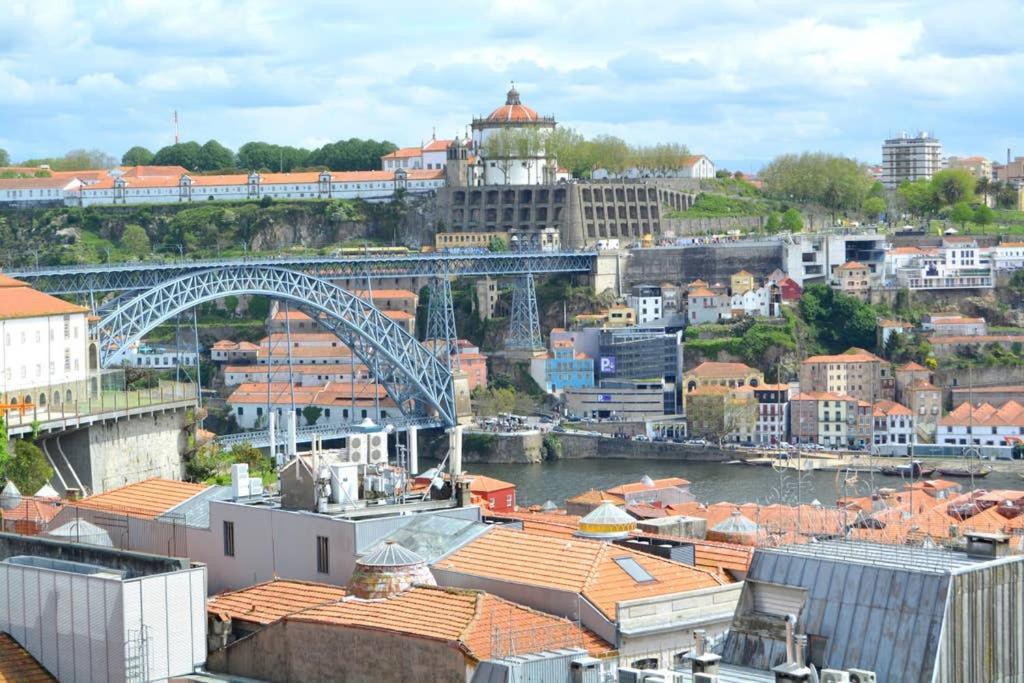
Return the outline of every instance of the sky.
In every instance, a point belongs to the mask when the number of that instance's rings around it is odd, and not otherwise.
[[[950,155],[984,155],[1001,161],[1008,147],[1024,155],[1024,1],[994,0],[984,3],[882,0],[757,1],[531,0],[358,3],[333,0],[121,0],[115,1],[4,0],[0,20],[0,145],[15,159],[59,155],[72,148],[98,148],[117,157],[136,143],[154,150],[173,141],[172,111],[179,111],[182,140],[217,140],[234,149],[250,139],[309,147],[351,137],[386,139],[403,146],[464,133],[470,120],[501,105],[513,79],[524,103],[587,135],[613,134],[635,143],[680,142],[724,165],[751,168],[782,153],[821,150],[878,163],[882,139],[903,131],[932,131]]]

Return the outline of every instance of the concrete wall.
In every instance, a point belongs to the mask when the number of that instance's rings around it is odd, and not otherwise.
[[[207,666],[213,671],[283,683],[377,683],[381,681],[435,681],[439,683],[463,683],[470,679],[473,666],[454,644],[382,631],[289,621],[280,621],[209,655]]]
[[[94,494],[154,477],[182,479],[182,456],[187,446],[184,409],[172,409],[100,422],[74,432],[59,434],[47,439],[47,451],[53,456],[62,450],[89,493]]]

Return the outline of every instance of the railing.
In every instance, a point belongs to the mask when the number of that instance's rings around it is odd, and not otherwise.
[[[196,402],[198,398],[198,388],[195,384],[170,381],[161,381],[153,388],[134,389],[126,386],[116,387],[102,382],[98,390],[84,398],[53,402],[24,404],[22,408],[7,410],[5,416],[9,431],[19,433],[35,424],[46,430],[75,426],[90,417],[179,402]],[[33,395],[44,394],[51,397],[55,394],[64,395],[65,388],[36,387],[25,392]]]

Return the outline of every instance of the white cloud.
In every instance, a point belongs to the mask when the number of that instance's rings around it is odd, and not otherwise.
[[[1018,117],[1024,86],[1017,76],[1024,65],[1023,7],[1015,0],[995,0],[983,9],[954,2],[827,2],[723,0],[710,4],[602,0],[454,2],[431,6],[406,0],[386,6],[344,6],[331,0],[287,4],[274,0],[92,0],[8,0],[0,30],[0,127],[14,157],[53,155],[71,147],[100,147],[117,155],[135,143],[157,147],[167,142],[170,111],[181,109],[189,139],[216,138],[234,147],[254,138],[310,146],[355,135],[412,144],[429,135],[433,126],[446,137],[501,103],[509,80],[516,79],[525,102],[589,134],[608,132],[639,142],[673,139],[723,158],[767,158],[786,151],[821,148],[876,160],[881,139],[895,128],[934,129],[952,152],[997,154],[1008,145],[1021,146]]]

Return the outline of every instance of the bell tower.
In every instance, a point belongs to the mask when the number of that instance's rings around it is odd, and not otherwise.
[[[466,141],[462,140],[458,135],[453,140],[449,145],[447,149],[447,159],[445,168],[446,180],[446,184],[450,187],[464,187],[468,185],[468,149]]]

